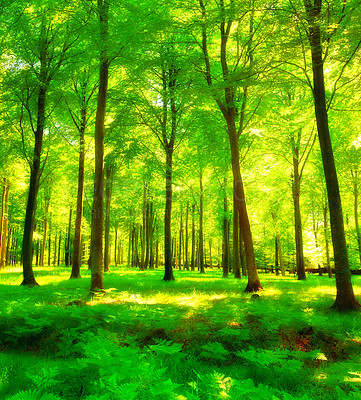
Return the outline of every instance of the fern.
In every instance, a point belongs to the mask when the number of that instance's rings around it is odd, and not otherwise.
[[[200,355],[202,357],[218,360],[222,361],[226,359],[227,355],[229,354],[227,350],[225,350],[221,343],[217,342],[213,342],[207,344],[203,346],[202,347],[203,350]]]
[[[277,366],[293,371],[299,370],[303,367],[303,363],[298,360],[291,359],[291,353],[287,350],[281,350],[279,349],[273,350],[255,349],[251,346],[248,351],[242,350],[236,353],[237,356],[245,359],[253,363],[262,367],[269,367],[270,365]]]
[[[57,369],[58,368],[43,368],[41,369],[41,373],[40,375],[36,375],[28,373],[26,377],[30,378],[37,387],[48,388],[59,383],[60,383],[60,381],[54,378],[60,375]]]
[[[219,330],[218,331],[217,333],[224,338],[231,337],[232,341],[237,340],[243,341],[251,339],[250,338],[250,331],[249,329],[235,328],[231,328],[227,326]]]
[[[49,393],[42,393],[42,391],[38,390],[30,390],[26,391],[22,391],[12,396],[7,398],[7,400],[61,400],[61,398],[53,394]]]

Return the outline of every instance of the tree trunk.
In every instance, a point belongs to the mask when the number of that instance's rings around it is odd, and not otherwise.
[[[329,130],[323,65],[323,59],[320,28],[319,24],[321,21],[322,0],[315,0],[315,4],[312,6],[310,0],[304,0],[305,7],[309,25],[308,35],[310,44],[312,58],[313,80],[313,91],[316,121],[326,183],[330,216],[331,233],[334,252],[335,270],[337,294],[335,302],[332,307],[339,311],[355,310],[361,307],[354,294],[352,285],[345,237],[343,217],[340,193]]]
[[[51,232],[52,234],[51,229],[51,219],[49,222],[49,227],[48,244],[48,260],[47,264],[50,268],[51,264]]]
[[[328,276],[331,280],[332,278],[332,271],[330,263],[330,252],[329,248],[328,229],[328,220],[327,216],[328,206],[327,201],[324,205],[323,210],[324,230],[325,243],[326,257],[326,267],[328,272]]]
[[[0,268],[4,268],[6,263],[7,238],[8,230],[8,224],[9,218],[8,214],[9,204],[9,191],[10,187],[8,183],[6,185],[4,207],[4,216],[3,221],[4,219],[3,228],[3,232],[1,236],[0,257]]]
[[[168,150],[166,157],[166,196],[165,219],[165,229],[164,242],[165,272],[163,280],[166,281],[174,280],[172,265],[172,256],[171,229],[171,220],[172,198],[172,156],[173,150]]]
[[[200,204],[199,208],[200,212],[199,217],[199,267],[200,273],[205,273],[204,264],[204,250],[203,229],[203,180],[202,182],[203,175],[201,171],[200,176]]]
[[[224,193],[224,199],[223,220],[223,258],[222,262],[223,274],[223,278],[228,278],[229,270],[229,256],[230,252],[229,247],[229,229],[228,208],[228,204],[226,190],[226,182],[225,180]]]
[[[195,204],[193,204],[192,207],[192,240],[191,259],[191,270],[194,271],[195,269],[195,245],[196,247],[195,238]]]
[[[244,246],[245,248],[245,254],[248,277],[248,282],[244,292],[252,292],[259,291],[262,287],[258,275],[253,244],[252,234],[251,232],[247,209],[242,177],[241,178],[238,141],[234,117],[234,110],[231,117],[227,118],[227,124],[232,156],[232,167],[234,183],[234,195],[242,229]]]
[[[35,279],[32,266],[33,250],[33,238],[35,222],[36,205],[39,182],[41,171],[41,159],[43,135],[45,124],[45,107],[47,91],[47,86],[44,82],[45,78],[40,79],[40,84],[37,107],[38,114],[37,123],[37,128],[35,132],[35,141],[32,166],[31,165],[30,181],[25,218],[23,236],[22,256],[23,268],[23,278],[22,285],[34,286],[38,285]],[[41,67],[44,71],[39,74],[45,75],[46,63],[46,49],[44,54],[42,54],[42,60]]]
[[[188,227],[189,209],[189,202],[187,201],[186,213],[185,230],[185,244],[184,248],[185,260],[184,270],[189,270],[189,266],[188,251],[188,244],[189,240],[188,235]]]
[[[61,260],[61,246],[62,238],[61,231],[59,235],[58,248],[58,259],[57,264],[59,267]]]
[[[212,241],[210,238],[209,243],[209,265],[211,269],[213,268],[212,257]]]
[[[106,205],[105,216],[104,248],[104,272],[109,272],[110,268],[109,269],[110,259],[110,211],[112,191],[113,179],[113,169],[111,165],[106,168],[105,197],[105,201]]]
[[[297,274],[298,280],[306,280],[304,260],[303,242],[302,231],[301,213],[300,208],[300,187],[299,164],[299,150],[300,132],[299,130],[297,142],[293,139],[292,143],[293,163],[293,176],[292,189],[294,208],[295,230],[296,257],[296,262]]]
[[[114,258],[115,268],[117,268],[118,261],[117,256],[118,240],[117,235],[117,231],[118,231],[117,227],[115,227],[114,232],[115,236],[114,253]]]
[[[103,164],[104,166],[104,152],[105,120],[108,80],[109,61],[107,52],[108,30],[108,18],[109,4],[107,0],[98,0],[99,19],[101,47],[100,54],[100,60],[99,81],[95,130],[94,136],[95,138],[95,165],[94,188],[91,229],[91,245],[90,249],[91,269],[91,282],[90,291],[100,291],[104,289],[103,276],[103,264],[102,255],[103,251],[102,244],[103,229],[104,177]]]
[[[73,258],[72,269],[70,279],[77,279],[81,278],[80,270],[81,266],[80,252],[81,246],[81,231],[83,208],[84,183],[85,161],[85,133],[87,118],[87,104],[85,96],[86,88],[83,84],[82,105],[80,112],[81,114],[81,123],[79,131],[79,150],[78,173],[77,203],[73,248]]]
[[[239,218],[237,210],[235,198],[233,196],[233,232],[233,265],[234,277],[237,279],[241,278],[240,264],[239,243]]]
[[[179,233],[179,241],[178,260],[178,265],[180,271],[182,268],[182,253],[183,235],[183,209],[181,209],[181,215]]]
[[[5,200],[7,184],[7,180],[8,179],[4,178],[3,183],[2,197],[1,204],[0,224],[0,252],[1,254],[2,241],[3,227],[4,223],[5,207]]]
[[[156,253],[155,264],[155,268],[158,268],[159,266],[159,242],[157,239],[156,246]]]
[[[356,237],[357,239],[359,256],[360,264],[361,266],[361,232],[359,224],[358,202],[358,195],[359,197],[358,188],[358,171],[356,170],[351,170],[353,188],[354,200],[354,215],[355,221]]]
[[[48,230],[48,214],[50,202],[50,187],[49,187],[45,196],[45,205],[44,209],[45,213],[44,225],[43,238],[41,255],[40,266],[44,266],[44,262],[46,249]]]
[[[54,268],[57,264],[57,229],[55,233],[54,248],[54,253],[53,262]]]
[[[70,255],[71,249],[70,250],[71,237],[71,228],[72,212],[72,208],[70,208],[69,214],[69,218],[67,235],[65,245],[65,266],[69,266],[70,264]]]
[[[279,264],[281,271],[281,275],[284,276],[285,276],[285,267],[284,262],[282,249],[281,242],[280,234],[278,233],[276,233],[276,237],[277,245],[278,250]]]

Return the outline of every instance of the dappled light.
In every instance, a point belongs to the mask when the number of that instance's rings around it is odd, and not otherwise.
[[[0,400],[361,400],[361,224],[360,220],[361,156],[360,90],[361,84],[361,0],[189,0],[185,1],[117,0],[2,0],[0,10]]]

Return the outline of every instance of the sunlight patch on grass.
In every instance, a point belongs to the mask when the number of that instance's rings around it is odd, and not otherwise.
[[[112,296],[103,296],[95,297],[90,301],[85,304],[93,306],[100,304],[111,304],[128,303],[149,305],[162,304],[191,307],[193,308],[206,307],[211,305],[212,301],[222,300],[228,297],[226,294],[217,294],[195,293],[191,295],[186,295],[182,293],[178,295],[171,293],[158,292],[150,296],[144,296],[141,294],[135,294],[127,291],[123,291]]]
[[[262,296],[268,296],[272,297],[274,296],[278,296],[282,294],[282,291],[278,289],[272,288],[267,288],[266,290],[262,291]]]
[[[327,286],[319,286],[317,287],[313,287],[308,289],[308,293],[312,294],[312,293],[316,294],[320,294],[325,295],[325,294],[330,295],[336,295],[336,289],[335,287]]]

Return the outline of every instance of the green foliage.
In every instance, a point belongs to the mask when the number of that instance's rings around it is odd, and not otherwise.
[[[43,393],[43,391],[39,390],[29,390],[25,391],[22,391],[13,396],[9,397],[7,400],[60,400],[60,397],[54,395],[50,393]]]
[[[306,400],[305,392],[313,400],[353,398],[357,399],[359,345],[361,323],[357,315],[341,315],[323,312],[332,296],[326,292],[333,287],[327,278],[312,277],[302,284],[302,298],[297,295],[301,283],[288,279],[277,281],[271,276],[264,275],[267,286],[258,302],[249,301],[249,294],[240,293],[241,282],[222,279],[218,270],[204,275],[182,271],[183,278],[166,287],[159,278],[163,271],[138,272],[119,269],[107,275],[109,285],[115,289],[99,297],[82,301],[80,306],[68,305],[75,299],[85,299],[88,289],[87,277],[78,282],[51,275],[53,283],[39,291],[16,286],[7,286],[12,280],[5,277],[7,285],[2,286],[1,342],[4,346],[0,359],[0,397],[5,399],[28,392],[37,396],[56,396],[64,400],[72,400],[76,398],[110,400],[121,398],[140,400],[173,400],[253,399]],[[326,298],[317,299],[314,295],[322,290]],[[12,292],[19,301],[8,300]]]

